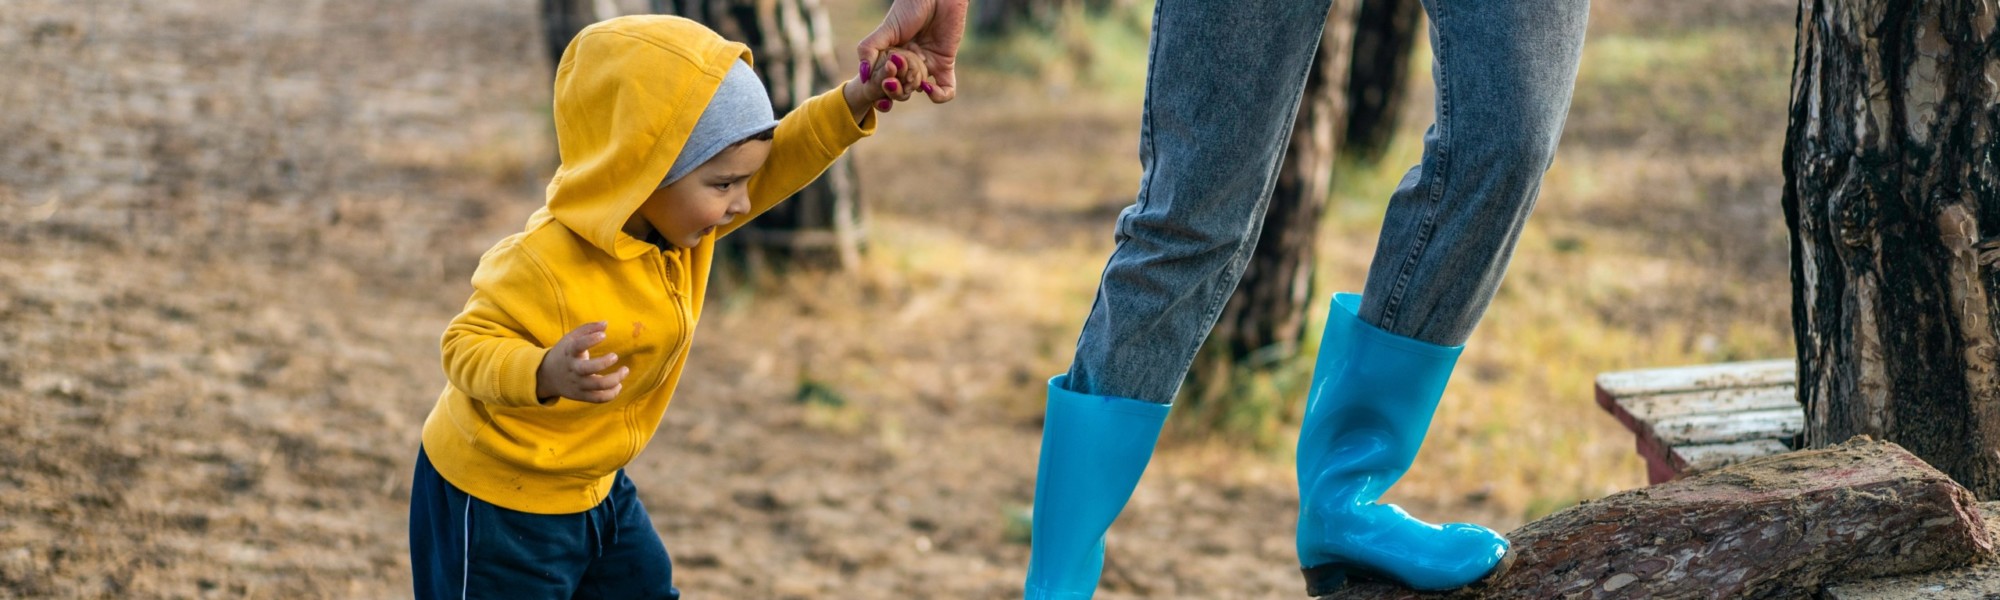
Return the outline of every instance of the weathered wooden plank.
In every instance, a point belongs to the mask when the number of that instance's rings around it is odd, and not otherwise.
[[[1652,434],[1663,446],[1670,447],[1735,442],[1762,439],[1776,439],[1789,438],[1804,429],[1804,411],[1797,407],[1727,414],[1709,414],[1691,415],[1661,420],[1650,427]]]
[[[1634,434],[1637,454],[1646,461],[1649,483],[1663,483],[1687,471],[1712,468],[1756,456],[1778,452],[1803,428],[1803,411],[1796,402],[1795,369],[1791,360],[1771,360],[1618,372],[1599,375],[1596,396],[1598,404]]]
[[[1738,442],[1673,447],[1671,463],[1674,473],[1711,470],[1755,458],[1784,453],[1794,449],[1777,439],[1761,439]]]
[[[1776,360],[1726,363],[1681,367],[1627,371],[1601,374],[1596,380],[1599,390],[1616,398],[1653,394],[1739,387],[1755,387],[1794,382],[1796,377],[1796,361],[1788,359]]]
[[[2000,598],[2000,562],[1989,561],[1985,563],[1968,567],[1913,575],[1882,578],[1829,586],[1821,597],[1830,600],[1989,600]],[[2000,541],[2000,502],[1989,502],[1979,505],[1989,536]]]
[[[1690,415],[1728,413],[1787,408],[1798,408],[1795,385],[1789,383],[1765,386],[1716,389],[1637,396],[1617,399],[1635,419],[1642,422],[1656,422],[1663,419]]]
[[[1421,594],[1389,584],[1367,583],[1352,586],[1328,598],[1382,599],[1709,598],[1809,598],[1830,582],[1924,572],[1993,559],[1995,542],[1978,515],[1976,498],[1941,473],[1894,444],[1859,438],[1836,447],[1770,456],[1581,504],[1524,526],[1508,535],[1514,546],[1512,566],[1479,585],[1451,594]]]

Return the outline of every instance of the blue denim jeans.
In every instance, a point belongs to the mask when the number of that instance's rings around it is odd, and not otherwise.
[[[1155,10],[1140,151],[1144,173],[1135,203],[1120,213],[1115,244],[1068,376],[1070,391],[1170,403],[1254,249],[1329,6],[1329,0],[1160,0]],[[1561,134],[1581,53],[1589,0],[1425,0],[1434,54],[1435,122],[1426,134],[1421,162],[1407,173],[1393,194],[1364,291],[1361,318],[1389,332],[1440,345],[1459,345],[1471,334],[1499,284]]]

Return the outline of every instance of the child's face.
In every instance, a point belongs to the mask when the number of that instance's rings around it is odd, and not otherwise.
[[[636,217],[642,217],[669,242],[684,248],[694,247],[707,235],[751,210],[746,181],[766,162],[772,145],[770,141],[753,139],[729,147],[670,185],[655,191],[639,209]]]

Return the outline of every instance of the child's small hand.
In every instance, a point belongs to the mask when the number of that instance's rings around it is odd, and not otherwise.
[[[895,102],[905,101],[919,91],[928,93],[933,85],[926,81],[927,68],[917,54],[901,48],[893,48],[880,54],[874,64],[864,64],[861,68],[861,77],[845,82],[844,91],[848,104],[858,121],[865,116],[870,108],[879,112],[888,112]]]
[[[595,322],[580,326],[560,339],[546,354],[537,371],[537,396],[546,404],[552,404],[557,397],[599,404],[608,402],[615,398],[622,389],[622,379],[629,373],[629,367],[623,367],[609,374],[601,375],[597,373],[616,364],[618,358],[615,352],[592,359],[588,350],[606,339],[607,322]]]
[[[918,92],[929,93],[931,84],[927,81],[928,67],[919,55],[904,48],[892,48],[879,55],[876,65],[870,69],[872,78],[880,81],[879,86],[886,99],[895,102],[905,102]],[[875,108],[886,113],[893,104],[878,101]]]

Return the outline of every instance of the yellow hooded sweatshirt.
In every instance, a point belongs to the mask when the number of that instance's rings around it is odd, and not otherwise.
[[[703,302],[715,241],[817,178],[850,145],[873,132],[873,115],[858,125],[838,89],[810,99],[779,121],[766,165],[747,182],[752,212],[713,233],[696,247],[665,251],[620,229],[663,180],[725,74],[737,59],[751,60],[748,48],[684,18],[648,15],[612,19],[584,29],[569,45],[556,71],[554,110],[562,164],[547,189],[547,205],[530,217],[523,232],[508,236],[485,253],[473,277],[474,293],[442,337],[442,363],[449,382],[425,423],[421,441],[436,470],[455,487],[492,504],[529,513],[562,514],[586,511],[604,500],[616,475],[652,438],[682,373]],[[545,406],[536,398],[536,373],[546,351],[576,326],[608,320],[607,337],[591,354],[616,353],[629,370],[619,397],[603,405],[561,399]]]

